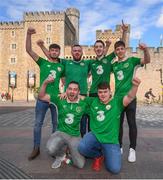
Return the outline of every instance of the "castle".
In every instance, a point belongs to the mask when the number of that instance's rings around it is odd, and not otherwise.
[[[40,39],[44,40],[47,49],[49,45],[54,42],[61,46],[61,57],[72,58],[71,53],[71,45],[79,42],[79,25],[80,13],[77,9],[73,8],[69,8],[62,12],[28,12],[24,13],[23,21],[19,22],[1,22],[0,25],[0,93],[5,92],[14,93],[14,100],[34,100],[33,92],[29,85],[29,72],[33,72],[34,76],[36,79],[36,87],[39,86],[39,69],[35,62],[31,58],[26,52],[25,48],[26,34],[28,27],[34,27],[36,30],[36,34],[32,36],[33,48],[40,56],[45,57],[40,49],[36,44],[36,40]],[[139,89],[138,94],[138,99],[143,101],[144,94],[149,88],[153,88],[153,92],[156,96],[160,95],[162,98],[162,90],[163,88],[160,82],[161,80],[161,75],[159,70],[163,69],[163,47],[159,47],[156,49],[150,46],[151,63],[138,70],[138,77],[140,77],[142,82]],[[109,30],[103,30],[105,31],[97,30],[96,33],[96,39],[100,39],[104,41],[109,37],[112,41],[111,49],[110,47],[108,54],[113,50],[113,44],[121,38],[122,34],[121,30],[120,25],[117,25],[115,31]],[[83,59],[95,58],[95,54],[92,46],[87,46],[83,45]],[[137,48],[135,53],[132,49],[128,47],[129,43],[129,39],[130,31],[128,31],[127,38],[127,51],[128,55],[142,57],[143,55],[141,51]],[[10,72],[15,72],[16,76],[16,88],[12,89],[10,86],[11,80],[9,76]],[[112,79],[112,84],[114,81]]]

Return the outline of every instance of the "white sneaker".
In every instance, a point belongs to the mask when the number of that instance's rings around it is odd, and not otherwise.
[[[123,148],[122,147],[120,148],[121,154],[122,156],[123,153]]]
[[[128,161],[131,162],[136,162],[136,151],[132,148],[130,148],[129,151]]]
[[[55,169],[60,167],[62,162],[63,162],[66,157],[66,155],[65,153],[62,157],[58,156],[56,158],[51,166],[51,168],[54,168]]]

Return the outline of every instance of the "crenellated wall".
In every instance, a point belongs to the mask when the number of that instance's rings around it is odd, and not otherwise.
[[[47,49],[51,43],[58,43],[61,47],[61,55],[63,58],[64,54],[64,47],[67,43],[67,45],[72,45],[76,40],[76,30],[68,16],[65,11],[57,12],[52,11],[50,12],[26,12],[23,17],[23,21],[19,22],[1,22],[0,25],[0,92],[7,92],[11,93],[11,88],[8,87],[8,71],[15,71],[17,75],[17,87],[14,91],[14,100],[26,100],[27,96],[27,70],[34,71],[36,74],[36,86],[39,86],[39,69],[36,63],[32,59],[26,52],[25,47],[26,38],[26,34],[28,27],[32,27],[36,29],[36,34],[32,35],[32,46],[34,51],[40,56],[45,57],[44,55],[36,43],[37,40],[42,39],[44,42]],[[32,91],[29,91],[29,99],[32,98],[33,100],[33,95]],[[11,59],[14,59],[15,63],[11,63]],[[71,10],[76,13],[74,8]]]
[[[17,21],[13,22],[15,21],[10,21],[12,22],[0,22],[0,30],[14,29],[23,29],[24,27],[24,23],[22,20],[21,22]]]
[[[122,37],[122,32],[121,25],[116,25],[114,32],[112,29],[104,30],[96,30],[96,39],[99,39],[104,41],[105,42],[108,38],[111,39],[112,43],[110,48],[113,49],[113,46],[116,41],[121,39]],[[129,45],[129,41],[130,29],[130,25],[127,26],[129,26],[127,34],[126,47],[130,46]]]
[[[23,18],[24,16],[24,21],[28,21],[26,22],[31,21],[29,22],[34,21],[62,21],[64,20],[65,12],[63,11],[56,12],[54,11],[48,12],[50,11],[45,12],[41,11],[39,12],[25,12]]]
[[[39,69],[35,62],[32,59],[26,52],[25,48],[26,34],[28,27],[33,26],[36,30],[36,34],[32,35],[32,46],[34,51],[41,56],[45,57],[44,55],[36,43],[37,39],[42,39],[44,41],[47,48],[52,42],[58,43],[61,47],[61,57],[64,57],[68,59],[72,59],[71,50],[71,44],[78,43],[79,35],[79,23],[80,13],[77,9],[73,8],[68,8],[67,10],[58,12],[50,11],[52,12],[26,12],[23,17],[23,21],[17,22],[0,22],[0,93],[9,91],[11,94],[11,90],[8,86],[8,71],[15,71],[17,74],[17,87],[14,91],[14,100],[26,100],[27,96],[27,71],[30,70],[36,72],[36,85],[39,86]],[[138,100],[144,100],[144,94],[149,88],[153,88],[153,92],[156,96],[161,95],[160,73],[159,69],[162,68],[163,70],[163,47],[153,48],[155,47],[149,47],[149,50],[151,58],[151,63],[141,68],[137,72],[137,76],[140,77],[142,82],[139,89],[138,94]],[[114,30],[96,30],[96,40],[100,39],[104,41],[109,38],[113,43],[109,49],[108,54],[112,52],[114,43],[122,37],[121,25],[117,25]],[[134,56],[143,58],[143,52],[137,47],[135,52],[132,47],[128,47],[129,42],[130,28],[127,34],[127,52],[128,56]],[[96,55],[95,54],[93,46],[83,45],[83,59],[94,59]],[[33,98],[33,92],[29,90],[29,100]],[[114,90],[114,79],[112,75],[111,86]],[[11,58],[15,58],[16,61],[13,65],[11,62]],[[47,26],[51,27],[50,31],[47,30]],[[13,44],[16,48],[12,48]]]

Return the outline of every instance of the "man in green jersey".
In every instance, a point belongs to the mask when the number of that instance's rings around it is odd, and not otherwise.
[[[55,83],[53,83],[49,84],[46,91],[50,94],[54,92],[55,92],[56,96],[59,92],[59,82],[61,77],[63,73],[64,67],[58,62],[60,61],[58,57],[59,57],[60,53],[60,46],[56,44],[51,44],[49,47],[50,59],[46,60],[38,56],[32,49],[32,47],[31,36],[36,33],[35,29],[31,27],[27,29],[26,46],[26,50],[27,52],[38,65],[40,69],[40,86],[46,78],[51,74],[55,79]],[[53,133],[56,129],[57,123],[57,115],[56,108],[54,105],[50,105],[46,102],[38,99],[36,105],[35,112],[35,116],[34,135],[34,145],[32,153],[29,155],[28,159],[31,160],[37,157],[40,153],[40,151],[41,131],[45,115],[49,107],[51,111],[52,121],[52,125],[53,127],[52,131]]]
[[[66,89],[69,82],[74,81],[78,82],[80,85],[80,94],[84,96],[87,96],[88,88],[87,80],[91,65],[92,62],[94,62],[94,60],[84,60],[82,59],[83,51],[82,47],[79,45],[73,45],[71,48],[71,52],[73,59],[62,59],[62,64],[64,65],[65,69],[65,89]],[[81,123],[81,136],[83,136],[86,132],[86,125],[87,117],[85,116],[83,116]],[[43,50],[44,54],[49,58],[49,53],[45,46],[44,47],[44,42],[41,40],[39,40],[39,44],[38,42],[39,47]],[[111,43],[107,42],[107,46],[105,47],[104,45],[103,49],[103,53],[105,53],[106,54]],[[63,94],[62,97],[65,97],[66,93]]]
[[[97,97],[97,85],[102,82],[106,82],[110,83],[111,61],[115,56],[113,52],[107,56],[105,56],[110,46],[111,43],[108,39],[106,42],[106,47],[103,41],[99,40],[97,40],[94,45],[94,50],[97,56],[95,60],[84,60],[82,59],[83,51],[82,47],[79,45],[73,45],[71,48],[71,53],[74,59],[70,60],[64,59],[61,61],[65,68],[65,88],[67,88],[67,84],[73,80],[79,83],[80,85],[80,94],[86,96],[88,91],[88,86],[87,81],[89,70],[92,76],[92,83],[89,94],[90,97]],[[86,132],[87,118],[87,116],[84,116],[82,119],[81,124],[81,133],[82,137]],[[49,54],[49,53],[47,49],[46,49],[42,40],[39,40],[43,43],[42,44],[38,44],[48,58]],[[123,29],[122,39],[125,40],[126,38],[126,25],[125,25],[122,20],[122,31]],[[88,127],[88,131],[90,131],[89,125]]]
[[[125,44],[123,41],[119,41],[115,43],[114,47],[116,56],[117,57],[113,59],[112,63],[112,70],[114,74],[115,80],[115,96],[119,97],[123,96],[128,92],[132,85],[132,80],[136,70],[136,68],[141,66],[150,62],[150,55],[147,46],[144,44],[139,44],[139,48],[143,51],[144,55],[144,58],[131,57],[127,57],[126,52]],[[128,160],[130,162],[135,162],[136,160],[136,144],[137,136],[136,117],[136,97],[124,110],[121,115],[120,119],[120,131],[119,140],[122,154],[123,153],[122,144],[123,129],[124,113],[126,113],[127,120],[129,127],[129,134],[130,144]]]
[[[96,54],[96,60],[94,60],[91,64],[90,72],[92,76],[92,83],[90,89],[89,96],[92,97],[97,97],[97,87],[99,83],[104,82],[108,82],[108,84],[110,84],[110,80],[111,66],[111,61],[115,56],[114,52],[106,56],[105,55],[105,45],[103,41],[101,40],[97,40],[94,45],[94,50]],[[110,44],[112,43],[110,42],[109,42]]]
[[[99,83],[106,82],[109,84],[110,84],[111,65],[111,62],[115,56],[114,52],[108,55],[106,55],[106,49],[108,50],[109,46],[110,48],[111,41],[107,40],[106,42],[107,48],[102,40],[97,40],[94,45],[94,50],[96,54],[96,60],[91,63],[91,70],[90,70],[92,77],[92,83],[90,89],[89,96],[92,97],[97,97],[97,88]],[[127,25],[124,24],[122,19],[122,26],[121,24],[122,32],[122,40],[126,41],[127,29],[128,29]],[[88,119],[88,131],[90,131],[89,120],[89,116]]]
[[[91,63],[91,72],[90,70],[92,77],[92,82],[89,94],[90,97],[97,97],[97,88],[99,83],[104,82],[108,82],[109,85],[110,83],[111,66],[111,62],[115,57],[115,53],[113,52],[108,55],[106,55],[106,48],[107,52],[111,44],[111,41],[109,40],[106,41],[107,49],[104,42],[101,40],[97,40],[94,45],[94,50],[96,54],[96,60]],[[122,26],[121,24],[122,32],[122,41],[126,41],[126,37],[128,28],[128,26],[124,24],[123,19],[122,22]]]
[[[100,169],[101,164],[103,157],[105,160],[105,165],[107,170],[113,173],[119,173],[121,166],[121,156],[119,142],[118,138],[119,136],[120,115],[123,109],[135,98],[136,94],[140,81],[137,77],[133,79],[133,84],[130,90],[124,97],[120,98],[116,97],[112,99],[110,97],[110,88],[107,82],[104,82],[98,85],[98,97],[88,100],[89,107],[90,111],[90,120],[91,132],[87,133],[80,142],[78,149],[81,154],[87,157],[91,158],[95,158],[92,168],[97,171],[101,170]]]
[[[86,110],[87,105],[85,101],[79,97],[80,92],[78,83],[74,81],[70,82],[66,90],[66,94],[67,98],[65,99],[61,99],[55,95],[51,94],[50,95],[46,93],[46,88],[48,84],[53,82],[54,78],[50,75],[44,82],[41,88],[39,95],[39,99],[40,99],[49,103],[55,104],[58,108],[58,122],[57,131],[51,135],[51,136],[47,143],[47,148],[50,155],[55,156],[55,160],[53,164],[52,163],[52,168],[57,168],[61,166],[61,162],[64,160],[65,156],[65,150],[68,146],[72,160],[73,164],[74,165],[79,168],[83,168],[85,161],[84,157],[80,155],[77,148],[79,143],[80,137],[80,121],[83,114]]]

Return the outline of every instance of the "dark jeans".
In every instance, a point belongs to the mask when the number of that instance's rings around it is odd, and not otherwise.
[[[34,145],[35,147],[39,147],[40,146],[41,138],[41,133],[42,127],[46,113],[49,107],[51,112],[52,126],[52,133],[56,131],[57,123],[57,116],[56,107],[52,104],[50,104],[47,102],[39,100],[38,99],[36,104],[35,111],[35,117],[34,134]]]
[[[90,119],[89,115],[85,114],[82,116],[82,117],[80,125],[80,129],[81,137],[82,137],[88,132],[86,131],[90,132]],[[89,97],[98,97],[97,93],[92,93],[94,94],[90,94]]]
[[[121,114],[120,120],[120,124],[119,141],[120,147],[122,147],[122,142],[123,132],[123,128],[124,116],[126,112],[126,116],[129,128],[129,136],[130,144],[130,148],[136,149],[137,134],[136,117],[136,106],[137,102],[136,101],[136,97],[127,107],[126,106],[124,110]]]

